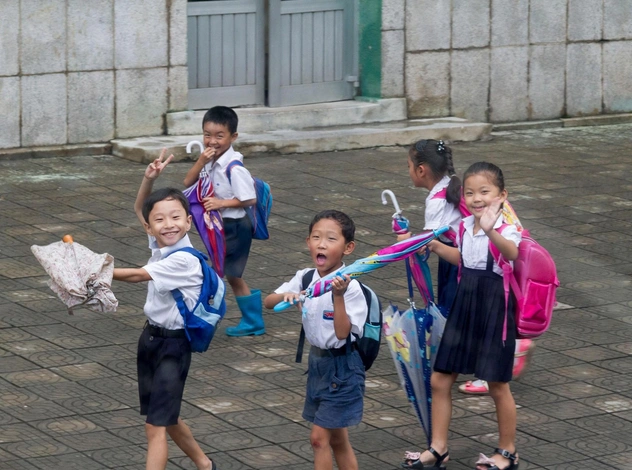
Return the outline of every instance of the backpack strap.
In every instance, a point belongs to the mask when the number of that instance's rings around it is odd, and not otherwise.
[[[489,249],[495,262],[499,265],[503,272],[503,284],[505,296],[505,315],[503,327],[503,341],[506,341],[507,329],[507,314],[510,291],[510,287],[513,291],[518,303],[522,298],[522,294],[514,273],[511,263],[504,258],[497,247],[490,240],[489,245]],[[496,229],[501,235],[505,228],[509,226],[508,224],[504,223]]]
[[[303,326],[301,322],[301,329],[298,342],[295,363],[301,363],[305,340],[305,332]],[[303,274],[302,281],[301,290],[303,291],[307,289],[311,283],[313,279],[316,269],[311,269]]]
[[[235,166],[239,166],[244,167],[243,163],[239,160],[235,159],[230,162],[227,166],[225,171],[230,185],[232,185],[231,175],[232,169]]]
[[[433,196],[431,199],[447,199],[447,187],[446,187],[439,191],[435,194]]]

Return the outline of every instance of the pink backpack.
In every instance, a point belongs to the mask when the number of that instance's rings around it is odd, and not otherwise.
[[[547,330],[550,324],[555,303],[555,293],[559,283],[555,264],[549,252],[530,237],[524,230],[519,249],[519,254],[512,267],[510,263],[504,259],[496,246],[490,242],[490,250],[495,261],[503,270],[503,277],[506,305],[509,299],[509,289],[513,290],[516,301],[516,307],[515,318],[518,338],[534,338],[539,336]],[[508,225],[503,223],[498,229],[500,234]],[[462,240],[465,228],[461,222],[460,235]],[[505,318],[503,340],[506,340],[506,316]]]

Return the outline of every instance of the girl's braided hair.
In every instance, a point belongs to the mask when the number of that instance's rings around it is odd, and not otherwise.
[[[445,145],[442,140],[437,141],[429,139],[416,142],[409,150],[409,156],[416,167],[422,164],[426,164],[434,176],[441,177],[447,175],[451,177],[450,183],[447,188],[446,200],[450,203],[458,207],[461,197],[461,180],[457,177],[454,167],[451,148]]]

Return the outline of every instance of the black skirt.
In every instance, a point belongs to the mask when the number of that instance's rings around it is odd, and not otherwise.
[[[506,341],[502,340],[505,316],[505,296],[502,276],[493,272],[489,262],[486,270],[471,269],[462,267],[461,276],[453,306],[448,317],[434,367],[436,371],[447,373],[474,374],[476,378],[492,382],[510,382],[512,375],[516,333],[513,296],[510,292],[507,310],[507,327]]]

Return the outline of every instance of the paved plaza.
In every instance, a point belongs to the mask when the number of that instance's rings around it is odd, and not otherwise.
[[[50,244],[69,232],[78,243],[115,256],[117,266],[143,266],[149,257],[146,239],[133,211],[133,202],[145,166],[109,156],[0,161],[0,470],[144,469],[146,439],[138,407],[135,362],[136,343],[143,324],[144,284],[113,284],[120,305],[116,314],[98,314],[79,308],[72,317],[46,284],[47,278],[30,251],[30,246]],[[459,174],[473,162],[487,159],[502,167],[512,203],[530,233],[550,251],[557,263],[561,285],[557,296],[563,308],[556,311],[550,330],[539,339],[530,371],[512,386],[518,408],[517,448],[521,456],[521,470],[607,468],[632,469],[632,243],[632,160],[631,125],[613,126],[495,133],[490,141],[452,144],[454,159]],[[227,295],[228,313],[208,352],[194,355],[181,414],[220,470],[257,469],[312,469],[308,426],[301,416],[307,365],[293,362],[301,323],[298,311],[265,312],[266,336],[228,339],[223,332],[240,318],[233,295]],[[346,212],[356,221],[357,248],[350,259],[365,256],[395,240],[389,229],[393,207],[380,204],[381,190],[392,189],[416,232],[421,229],[425,190],[411,188],[404,148],[381,148],[355,151],[281,156],[263,155],[245,160],[252,173],[270,182],[274,197],[270,241],[255,241],[244,279],[267,294],[311,261],[304,243],[309,222],[316,211],[332,207]],[[364,421],[350,432],[361,470],[396,469],[406,450],[421,450],[426,441],[402,390],[386,344],[376,363],[367,374]],[[491,453],[497,438],[492,399],[459,394],[455,386],[449,470],[471,469],[479,452]],[[407,293],[404,265],[396,263],[363,278],[386,301],[404,305]],[[190,163],[171,164],[158,184],[180,186]],[[194,468],[177,447],[171,445],[169,469]],[[194,233],[193,243],[202,246]]]

